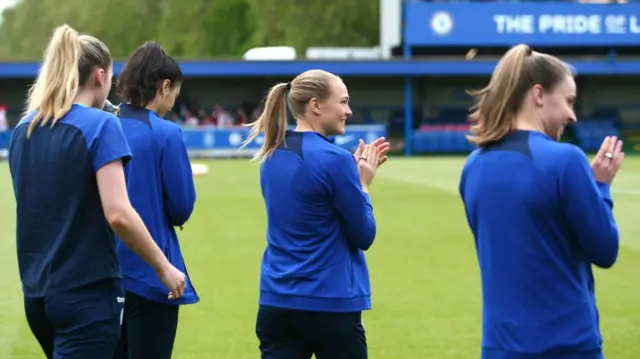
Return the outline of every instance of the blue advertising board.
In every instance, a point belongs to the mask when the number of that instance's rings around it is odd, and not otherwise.
[[[524,43],[534,46],[636,46],[640,43],[640,4],[591,4],[546,2],[492,3],[450,3],[410,2],[405,5],[405,41],[412,46],[510,46],[520,43]]]
[[[248,144],[244,149],[239,149],[249,134],[249,130],[245,128],[221,129],[210,128],[212,129],[184,129],[183,132],[186,146],[192,157],[239,157],[252,156],[260,147],[263,143],[264,139],[262,135],[258,136],[255,140]],[[337,136],[333,139],[335,144],[352,151],[357,148],[359,139],[370,142],[380,137],[387,135],[386,125],[352,125],[347,127],[345,135]]]
[[[183,135],[186,146],[191,156],[196,157],[244,157],[251,156],[259,149],[263,142],[262,134],[255,139],[243,149],[239,149],[247,137],[249,132],[248,128],[239,128],[221,129],[213,128],[207,129],[183,128]],[[385,125],[352,125],[347,127],[345,135],[337,136],[333,139],[335,144],[352,151],[357,148],[359,139],[369,142],[373,141],[378,138],[387,136],[387,130]],[[6,158],[8,148],[11,136],[11,132],[0,132],[0,159]]]
[[[3,159],[7,157],[8,153],[8,148],[10,143],[11,137],[11,132],[9,131],[0,131],[0,159]]]

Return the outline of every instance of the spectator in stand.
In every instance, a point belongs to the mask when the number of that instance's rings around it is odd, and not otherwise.
[[[199,108],[197,112],[197,116],[199,125],[202,126],[212,125],[213,124],[212,119],[203,108]]]
[[[172,112],[170,116],[171,121],[181,126],[185,123],[182,122],[184,122],[179,113],[175,112]]]
[[[248,123],[248,118],[244,109],[240,108],[237,111],[236,125],[243,125]]]
[[[261,115],[262,111],[260,107],[257,107],[252,111],[251,116],[251,121],[254,122],[258,120],[258,119]]]
[[[199,121],[198,119],[193,112],[189,111],[187,111],[187,113],[185,117],[184,125],[190,127],[196,127],[199,125]]]
[[[233,127],[235,123],[235,120],[233,116],[227,111],[223,109],[218,118],[217,128],[224,128]]]
[[[222,112],[222,108],[219,104],[215,103],[214,103],[211,110],[211,117],[214,124],[215,125],[217,126],[218,122],[218,120]]]
[[[177,111],[180,115],[181,118],[186,119],[189,117],[189,107],[187,103],[186,102],[182,102],[179,106],[180,107],[176,107]]]

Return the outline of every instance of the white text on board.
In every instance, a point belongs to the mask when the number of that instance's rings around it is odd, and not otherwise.
[[[498,14],[493,16],[493,20],[496,25],[496,32],[499,34],[561,34],[578,35],[601,34],[640,34],[640,24],[637,17],[633,15],[612,14],[608,15],[556,15],[552,14],[532,15],[527,14],[515,15],[506,15]]]

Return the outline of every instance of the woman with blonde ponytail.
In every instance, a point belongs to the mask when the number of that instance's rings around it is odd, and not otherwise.
[[[376,233],[376,224],[368,192],[378,166],[385,161],[388,145],[383,139],[363,147],[356,152],[357,157],[334,144],[329,137],[344,134],[346,121],[351,114],[347,89],[339,77],[321,70],[312,70],[301,74],[292,81],[275,85],[268,94],[263,114],[252,126],[246,144],[263,132],[264,142],[254,159],[262,162],[260,180],[267,213],[267,244],[262,263],[259,308],[256,328],[263,359],[309,358],[313,355],[319,359],[361,359],[367,357],[367,344],[361,318],[362,311],[371,309],[369,275],[364,253],[373,244]],[[297,128],[292,131],[287,129],[286,106],[297,120]]]
[[[124,297],[114,239],[114,231],[129,246],[154,267],[169,290],[168,297],[181,297],[185,284],[185,276],[172,266],[152,239],[140,218],[128,201],[123,166],[132,156],[117,117],[103,110],[112,82],[112,60],[107,48],[99,39],[81,34],[65,24],[56,29],[46,50],[39,75],[29,92],[26,113],[14,131],[9,151],[9,163],[17,206],[17,255],[27,321],[47,358],[77,358],[112,359],[119,339]]]
[[[468,158],[462,172],[459,188],[478,255],[482,285],[482,359],[603,359],[602,339],[599,327],[599,316],[595,297],[592,265],[607,269],[616,262],[619,245],[619,233],[612,211],[613,201],[610,194],[610,185],[624,158],[622,142],[613,137],[606,137],[599,152],[591,164],[582,150],[572,144],[559,142],[564,127],[578,121],[573,109],[577,94],[572,69],[559,59],[547,54],[534,52],[525,44],[512,47],[501,59],[486,87],[471,93],[477,98],[470,117],[475,121],[469,141],[479,147]]]

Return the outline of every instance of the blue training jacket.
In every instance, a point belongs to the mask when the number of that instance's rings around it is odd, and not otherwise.
[[[144,108],[137,108],[127,104],[120,104],[119,111],[122,127],[134,157],[125,168],[128,193],[132,204],[141,217],[155,241],[173,265],[187,275],[187,286],[182,298],[175,300],[167,299],[168,289],[162,284],[153,268],[119,241],[117,248],[123,276],[123,285],[126,290],[151,300],[168,304],[192,304],[198,302],[199,298],[188,275],[175,228],[185,224],[193,212],[196,195],[191,167],[180,126],[163,119],[153,112]]]

